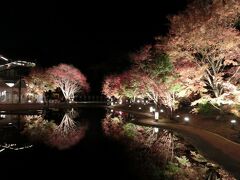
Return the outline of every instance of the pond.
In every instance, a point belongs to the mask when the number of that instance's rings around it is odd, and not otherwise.
[[[48,174],[54,177],[62,177],[63,174],[67,174],[68,178],[78,176],[79,178],[84,177],[92,178],[96,176],[107,179],[120,179],[135,178],[134,174],[128,170],[128,159],[124,152],[123,146],[119,143],[105,136],[102,130],[101,120],[104,118],[106,110],[102,108],[82,108],[84,109],[66,110],[53,110],[46,113],[41,111],[24,115],[13,115],[1,114],[0,125],[0,151],[1,173],[7,172],[10,176],[16,172],[20,172],[20,174],[31,173],[44,177]]]
[[[100,179],[154,179],[172,177],[184,178],[181,174],[187,174],[191,166],[191,176],[195,177],[201,176],[203,180],[209,173],[212,174],[212,164],[207,162],[205,158],[198,154],[192,146],[188,144],[171,132],[161,129],[141,126],[131,123],[135,117],[131,114],[120,112],[113,112],[103,108],[86,107],[77,109],[51,109],[43,111],[36,111],[17,114],[7,114],[3,111],[0,115],[0,159],[1,173],[10,176],[14,176],[17,172],[19,177],[31,177],[30,174],[42,178],[50,177],[59,178],[66,175],[70,179],[77,177],[80,179],[89,179],[97,177]],[[174,157],[178,159],[173,161]],[[197,162],[200,166],[196,166]],[[220,176],[217,173],[216,177]]]

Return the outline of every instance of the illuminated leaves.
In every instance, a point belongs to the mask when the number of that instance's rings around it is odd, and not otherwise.
[[[65,64],[60,64],[58,65],[48,69],[47,73],[53,80],[56,85],[61,89],[66,100],[70,101],[74,99],[74,96],[76,92],[88,91],[89,89],[89,85],[88,85],[86,77],[76,68],[74,66]]]

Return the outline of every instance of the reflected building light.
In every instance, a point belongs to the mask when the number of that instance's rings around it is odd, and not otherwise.
[[[160,109],[160,112],[163,113],[165,111],[162,109]]]
[[[1,114],[0,117],[1,118],[6,118],[6,115],[5,114]]]
[[[14,86],[14,83],[6,83],[7,86],[12,87]]]
[[[8,61],[8,59],[6,58],[1,55],[0,54],[0,58],[6,61]]]
[[[159,128],[155,127],[154,128],[154,133],[158,133],[159,132]]]

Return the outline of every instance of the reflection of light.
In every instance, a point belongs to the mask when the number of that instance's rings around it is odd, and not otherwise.
[[[184,121],[187,122],[190,120],[189,117],[184,117]]]
[[[119,104],[122,104],[122,101],[119,101]]]
[[[111,113],[112,112],[115,110],[111,109]]]
[[[6,61],[8,61],[8,59],[0,55],[0,58]]]
[[[150,101],[146,100],[146,104],[147,103]]]
[[[139,107],[138,109],[141,110],[143,108]]]
[[[160,109],[160,112],[164,112],[164,110],[162,109]]]
[[[140,103],[140,100],[137,100],[137,103]]]
[[[9,124],[8,122],[8,125],[12,125],[11,121]]]
[[[6,115],[5,114],[1,114],[0,117],[1,118],[6,118]]]
[[[45,101],[41,100],[40,103],[43,103]]]
[[[33,101],[29,100],[28,99],[28,103],[31,103]]]
[[[155,127],[154,130],[155,133],[158,133],[159,129]]]
[[[176,115],[176,118],[179,118],[180,116],[181,115]]]
[[[14,83],[6,83],[9,87],[13,87],[14,85]]]
[[[234,119],[230,121],[233,125],[234,124],[236,123],[236,119],[235,121]]]
[[[155,112],[155,120],[158,120],[159,118],[159,112]]]
[[[119,114],[122,115],[122,111],[119,111]]]

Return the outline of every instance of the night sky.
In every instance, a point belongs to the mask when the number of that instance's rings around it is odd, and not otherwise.
[[[139,2],[135,4],[119,3],[115,2],[109,3],[103,3],[89,2],[88,4],[72,3],[68,1],[62,3],[57,1],[49,2],[45,4],[41,3],[30,2],[9,3],[1,7],[0,16],[0,53],[8,58],[35,61],[38,66],[47,67],[58,64],[60,62],[72,64],[83,72],[88,77],[92,90],[91,94],[98,94],[100,89],[100,84],[104,76],[108,74],[121,72],[129,67],[128,54],[135,51],[144,45],[153,42],[154,36],[167,33],[168,27],[168,22],[165,15],[177,13],[180,10],[185,8],[187,0],[162,0],[155,4]]]

